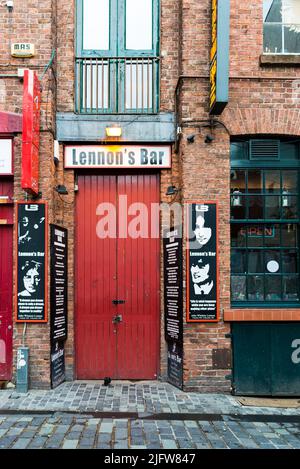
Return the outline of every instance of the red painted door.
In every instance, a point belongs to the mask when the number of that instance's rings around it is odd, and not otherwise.
[[[12,226],[0,224],[0,380],[10,380],[12,376],[12,309],[13,287],[13,268],[12,264],[13,254],[13,231]]]
[[[159,203],[159,180],[156,174],[141,175],[133,174],[90,175],[86,174],[78,177],[79,192],[77,196],[76,225],[76,348],[77,379],[98,379],[108,376],[114,379],[156,379],[159,360],[159,237],[156,236],[158,219],[153,214],[157,213],[150,204]],[[102,233],[110,229],[110,235],[104,238]],[[115,300],[121,301],[116,305]]]

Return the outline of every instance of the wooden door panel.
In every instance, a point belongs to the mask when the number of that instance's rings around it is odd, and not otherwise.
[[[115,377],[116,361],[116,337],[112,320],[114,309],[112,300],[116,295],[116,238],[99,239],[96,231],[98,219],[96,212],[99,205],[104,202],[115,204],[116,190],[116,176],[92,176],[88,175],[78,177],[79,190],[77,201],[76,223],[77,227],[76,250],[77,254],[76,273],[76,347],[77,377],[81,379],[97,379],[106,376]]]
[[[127,194],[128,207],[132,208],[132,215],[128,215],[128,226],[135,219],[134,210],[141,223],[137,226],[143,237],[118,239],[118,294],[120,298],[125,300],[125,304],[118,307],[124,321],[118,325],[117,350],[117,357],[118,375],[133,379],[154,379],[157,374],[158,365],[159,309],[159,239],[151,239],[151,203],[159,203],[159,189],[158,178],[156,174],[147,175],[119,176],[118,181],[118,194]],[[143,204],[141,212],[138,205],[131,204]]]

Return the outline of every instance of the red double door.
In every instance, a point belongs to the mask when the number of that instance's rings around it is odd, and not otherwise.
[[[13,291],[13,230],[12,225],[4,225],[0,224],[0,380],[6,381],[11,379],[12,375],[12,337],[13,333],[12,326],[12,313]],[[2,210],[0,210],[0,219],[1,215]]]
[[[78,189],[76,208],[76,360],[77,379],[101,379],[108,376],[114,379],[156,379],[159,363],[159,334],[160,330],[159,307],[159,278],[160,264],[159,217],[157,209],[159,201],[159,178],[157,174],[111,174],[91,175],[86,173],[78,177]]]

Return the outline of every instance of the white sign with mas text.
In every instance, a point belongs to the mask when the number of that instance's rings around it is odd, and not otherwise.
[[[153,168],[171,168],[171,146],[147,146],[105,145],[91,145],[85,146],[79,145],[77,146],[65,146],[65,168]]]

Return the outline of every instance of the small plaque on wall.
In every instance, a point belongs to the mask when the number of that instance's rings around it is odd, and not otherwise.
[[[218,283],[218,211],[217,202],[193,202],[187,204],[187,221],[186,225],[187,241],[187,322],[217,322],[219,318]]]

